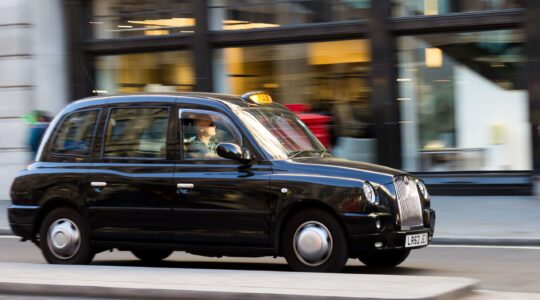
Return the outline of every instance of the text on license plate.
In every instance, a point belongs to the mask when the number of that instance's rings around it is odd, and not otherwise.
[[[423,246],[428,244],[428,235],[427,233],[423,233],[421,234],[417,234],[407,235],[406,238],[405,247],[412,247]]]

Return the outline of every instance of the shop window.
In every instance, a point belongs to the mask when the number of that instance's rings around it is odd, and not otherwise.
[[[452,13],[498,10],[505,9],[524,8],[526,0],[393,0],[393,15],[399,17],[423,15],[440,15]]]
[[[317,136],[321,142],[337,156],[360,161],[376,162],[376,156],[373,115],[371,110],[370,61],[370,46],[366,39],[307,43],[216,49],[214,57],[214,85],[217,92],[241,94],[251,90],[263,90],[268,92],[274,100],[287,106],[296,113]]]
[[[424,171],[428,172],[447,171],[514,170],[530,170],[531,164],[530,125],[528,119],[528,102],[525,67],[525,35],[523,30],[497,30],[478,32],[433,34],[398,38],[399,75],[397,79],[401,117],[403,168],[409,171]]]
[[[354,1],[332,0],[291,0],[281,1],[259,0],[210,0],[209,10],[211,30],[240,30],[278,27],[299,24],[319,23],[351,20],[366,19],[368,16],[369,7],[371,0],[358,0]]]
[[[175,52],[160,52],[150,53],[101,56],[96,57],[95,62],[97,91],[100,93],[124,93],[147,92],[168,92],[191,91],[195,88],[195,83],[192,54],[187,51],[179,51]]]
[[[141,0],[137,1],[127,0],[94,0],[92,3],[92,15],[88,21],[94,38],[99,39],[120,38],[142,36],[154,36],[176,34],[192,34],[195,27],[195,21],[193,11],[193,0]]]

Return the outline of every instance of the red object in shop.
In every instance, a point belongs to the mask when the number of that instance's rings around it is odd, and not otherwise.
[[[305,104],[285,104],[285,106],[296,114],[306,125],[327,149],[330,149],[330,140],[329,127],[332,117],[326,115],[306,112],[309,111],[309,105]]]

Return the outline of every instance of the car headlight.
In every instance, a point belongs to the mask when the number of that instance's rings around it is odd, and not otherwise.
[[[364,194],[369,203],[373,204],[377,204],[378,202],[377,198],[376,193],[372,185],[367,182],[366,181],[363,185],[363,188]]]
[[[420,191],[424,199],[429,200],[429,194],[425,185],[421,180],[418,180],[417,183],[418,188]]]

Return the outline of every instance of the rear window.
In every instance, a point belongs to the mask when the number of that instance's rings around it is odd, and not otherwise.
[[[56,133],[51,151],[53,153],[69,155],[79,155],[86,156],[90,154],[90,150],[99,110],[87,110],[73,113],[67,116],[60,125]]]
[[[159,158],[163,159],[166,158],[166,143],[169,115],[169,108],[117,108],[111,110],[107,124],[103,154],[104,157],[115,158]]]

